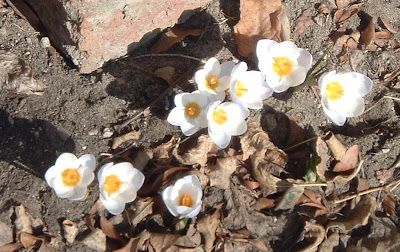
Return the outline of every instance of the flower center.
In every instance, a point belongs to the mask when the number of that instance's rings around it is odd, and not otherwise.
[[[180,202],[180,206],[192,207],[193,206],[193,202],[192,198],[191,198],[189,193],[185,194],[185,195],[181,197]]]
[[[220,109],[218,110],[213,112],[213,119],[217,124],[221,125],[227,122],[228,118],[228,116],[226,112],[222,109]]]
[[[206,87],[212,90],[215,90],[219,85],[219,81],[217,77],[218,76],[213,75],[210,75],[206,76]]]
[[[79,184],[80,180],[81,180],[80,175],[77,170],[77,169],[72,168],[68,168],[64,170],[61,175],[62,181],[66,186],[75,186]]]
[[[193,119],[197,118],[200,114],[201,110],[200,106],[195,102],[189,102],[185,107],[185,116],[186,116]]]
[[[281,56],[281,57],[274,58],[274,62],[272,64],[273,71],[279,75],[280,76],[285,76],[289,75],[292,71],[293,67],[293,63],[289,58],[285,56]]]
[[[335,81],[327,84],[326,88],[327,96],[328,99],[333,101],[341,98],[344,94],[344,90],[342,86],[339,82]]]
[[[243,82],[239,81],[237,83],[236,92],[236,96],[240,98],[244,96],[246,92],[247,93],[248,92],[248,88],[246,88],[245,84]]]
[[[113,174],[114,175],[108,175],[105,180],[104,185],[104,190],[109,194],[111,194],[119,191],[120,188],[123,183],[119,178],[118,176]]]

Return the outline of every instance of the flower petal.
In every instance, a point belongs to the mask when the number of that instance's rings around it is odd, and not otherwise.
[[[225,76],[231,76],[233,70],[236,64],[235,62],[231,61],[226,61],[228,62],[223,62],[221,65],[221,70],[219,75],[220,77]]]
[[[308,70],[309,69],[311,68],[312,62],[313,59],[311,54],[307,51],[301,48],[298,48],[299,52],[299,56],[297,60],[299,65],[303,67]]]
[[[322,95],[324,91],[326,94],[326,85],[331,82],[335,81],[335,78],[336,72],[334,69],[333,71],[327,72],[322,75],[318,80],[318,85],[320,90]]]
[[[82,155],[78,160],[78,162],[82,165],[87,167],[92,171],[94,171],[96,167],[96,160],[94,156],[95,155],[89,154],[84,154],[86,155]]]
[[[167,118],[168,123],[175,126],[180,126],[182,121],[184,121],[184,108],[182,107],[174,107],[170,112]]]
[[[103,205],[107,210],[109,212],[114,215],[117,215],[123,212],[125,208],[125,203],[118,202],[110,199],[108,199],[106,200],[100,193],[100,195],[99,197]]]
[[[185,216],[187,218],[193,218],[198,215],[201,209],[202,204],[201,203],[196,206],[194,208],[190,213]]]
[[[108,198],[106,199],[112,199],[113,201],[126,203],[134,201],[136,199],[137,193],[135,186],[133,183],[123,183],[120,187],[118,192],[110,194]]]
[[[278,44],[277,42],[272,40],[266,39],[262,39],[257,42],[256,50],[256,54],[260,62],[261,58],[267,55],[267,57],[270,57],[272,51],[270,50],[277,44]]]
[[[62,153],[57,159],[55,165],[64,168],[78,168],[79,164],[77,157],[71,153]]]
[[[97,173],[97,177],[99,181],[99,182],[103,179],[104,179],[105,176],[103,176],[104,171],[106,171],[115,164],[112,162],[108,162],[110,163],[106,163],[102,165]]]
[[[67,198],[71,197],[74,193],[74,187],[65,186],[62,181],[61,179],[61,175],[54,180],[54,190],[56,193],[58,197],[63,198]]]
[[[372,80],[363,74],[362,74],[355,72],[348,72],[346,73],[342,73],[338,74],[341,78],[346,93],[347,90],[349,94],[356,95],[361,96],[361,97],[367,94],[372,88],[373,84]]]
[[[162,196],[163,200],[169,211],[173,216],[177,216],[178,214],[176,208],[175,200],[174,202],[171,197],[171,193],[173,188],[173,186],[169,186],[162,192]]]
[[[207,90],[206,85],[206,73],[204,69],[199,69],[201,70],[196,71],[194,75],[195,82],[197,83],[198,87],[198,89],[202,91],[206,91]]]
[[[352,96],[348,95],[350,96],[345,96],[344,98],[339,100],[335,102],[331,102],[329,103],[329,107],[333,110],[337,112],[337,113],[346,117],[353,117],[361,115],[364,112],[365,108],[364,101],[362,97],[354,96]]]
[[[285,82],[291,87],[293,87],[302,84],[305,80],[307,74],[307,70],[304,67],[300,66],[294,66],[292,71],[289,75],[282,78],[283,80],[283,82]]]
[[[214,57],[213,57],[208,60],[207,61],[204,67],[204,69],[206,73],[206,75],[212,75],[219,76],[221,71],[221,66],[219,60]]]
[[[221,133],[216,134],[210,131],[210,126],[209,129],[208,133],[211,138],[216,145],[220,148],[225,148],[229,145],[231,138],[232,137],[228,134],[224,132],[219,132]]]
[[[84,166],[80,167],[77,170],[81,177],[80,186],[87,186],[91,184],[94,179],[94,174],[92,170]]]
[[[175,106],[179,107],[183,107],[184,105],[182,100],[183,96],[187,95],[188,94],[190,93],[178,93],[180,94],[176,94],[174,98],[174,100]]]
[[[339,114],[334,111],[327,109],[323,103],[322,104],[323,110],[325,114],[329,119],[331,121],[335,124],[339,126],[343,126],[346,121],[346,117]]]
[[[70,200],[81,200],[86,196],[87,192],[87,187],[85,186],[76,186],[74,189],[74,194],[67,198]]]
[[[54,165],[47,170],[45,174],[45,179],[48,185],[52,188],[54,188],[54,181],[57,176],[62,172],[62,168],[58,167]]]
[[[288,57],[290,59],[296,63],[300,53],[297,46],[292,42],[290,41],[283,41],[274,45],[271,51],[271,56],[272,58],[284,56]]]
[[[195,125],[191,123],[186,120],[182,120],[181,124],[180,126],[182,131],[185,136],[190,136],[197,132],[199,130],[199,126]]]

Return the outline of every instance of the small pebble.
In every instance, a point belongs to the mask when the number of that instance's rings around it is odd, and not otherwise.
[[[47,48],[51,47],[50,41],[48,37],[43,37],[40,39],[40,43],[43,48]]]
[[[110,128],[105,128],[103,131],[103,138],[109,138],[114,134],[111,130]]]
[[[98,135],[99,131],[97,129],[93,129],[91,130],[87,133],[91,136]]]

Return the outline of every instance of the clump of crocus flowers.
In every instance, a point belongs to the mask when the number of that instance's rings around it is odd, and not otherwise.
[[[232,61],[221,63],[215,58],[210,58],[205,64],[204,68],[197,71],[194,75],[198,90],[192,93],[183,93],[175,96],[175,107],[169,115],[167,121],[173,125],[180,126],[184,135],[188,136],[192,135],[202,128],[208,127],[208,133],[216,145],[221,148],[226,148],[229,144],[232,136],[239,136],[247,131],[246,119],[249,114],[249,109],[261,109],[264,100],[271,96],[273,92],[280,93],[304,83],[307,77],[311,75],[312,55],[304,49],[297,47],[293,42],[287,41],[279,43],[272,40],[264,39],[257,42],[256,51],[259,70],[248,70],[246,62],[240,62],[236,64]],[[347,117],[355,117],[361,115],[364,111],[364,103],[363,96],[372,89],[372,81],[366,76],[357,72],[338,73],[331,71],[321,76],[318,82],[322,99],[322,108],[327,117],[335,124],[341,126],[345,123]],[[231,101],[225,99],[228,89]]]

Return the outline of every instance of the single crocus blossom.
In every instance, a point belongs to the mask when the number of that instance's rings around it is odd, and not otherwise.
[[[189,175],[182,178],[176,181],[174,185],[168,187],[162,192],[162,196],[163,200],[169,211],[172,215],[181,218],[192,218],[198,215],[200,211],[202,203],[202,190],[201,185],[197,176],[193,175]]]
[[[96,161],[94,156],[90,154],[86,154],[78,158],[73,153],[62,153],[57,159],[54,166],[50,167],[45,174],[45,179],[48,185],[55,190],[56,194],[61,198],[66,198],[72,200],[80,200],[84,198],[87,192],[87,186],[94,180],[94,172],[96,165]]]
[[[259,71],[247,71],[248,68],[246,62],[241,62],[236,65],[232,72],[230,92],[232,101],[241,105],[247,108],[256,109],[261,109],[263,105],[263,100],[267,98],[272,95],[273,91],[267,84],[265,80],[265,76]]]
[[[305,81],[307,73],[311,66],[312,62],[312,55],[304,49],[297,47],[292,41],[286,41],[279,43],[272,40],[264,39],[257,42],[256,53],[259,61],[258,66],[261,72],[263,72],[266,76],[266,80],[269,86],[277,93],[285,91],[289,88],[302,84]]]
[[[331,71],[326,73],[319,78],[318,83],[321,94],[321,99],[323,110],[327,117],[334,123],[340,126],[344,125],[347,117],[355,117],[360,115],[364,112],[365,108],[363,96],[367,94],[372,88],[373,83],[371,79],[362,74],[355,72],[336,73],[336,71]]]
[[[206,110],[208,103],[208,98],[205,94],[198,91],[195,91],[191,93],[185,93],[177,94],[174,99],[176,107],[172,109],[168,116],[167,121],[171,124],[180,127],[184,135],[189,136],[194,134],[201,128],[207,127],[207,123]]]
[[[106,164],[101,167],[97,175],[98,177],[100,193],[100,199],[103,205],[111,214],[116,215],[122,213],[125,208],[125,203],[131,202],[135,200],[137,195],[137,191],[140,189],[144,182],[145,177],[138,169],[134,168],[132,164],[128,162],[124,162],[116,164],[111,162]]]
[[[236,103],[230,102],[226,102],[222,103],[218,101],[211,104],[210,105],[207,111],[208,127],[208,132],[213,142],[221,148],[226,148],[229,144],[232,136],[236,136],[245,133],[247,129],[247,125],[245,121],[249,114],[249,110],[240,105]]]
[[[223,101],[225,97],[225,91],[229,88],[231,72],[235,65],[236,64],[232,61],[225,62],[221,64],[216,58],[212,57],[206,63],[203,69],[198,70],[195,74],[195,81],[197,84],[200,91],[209,93],[216,96],[218,100]]]

